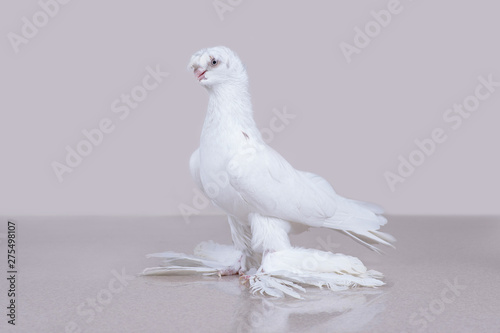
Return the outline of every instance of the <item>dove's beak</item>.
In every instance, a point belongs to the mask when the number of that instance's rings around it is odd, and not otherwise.
[[[205,74],[207,70],[200,67],[197,67],[194,71],[194,75],[196,76],[199,81],[205,80],[207,78],[203,75]]]

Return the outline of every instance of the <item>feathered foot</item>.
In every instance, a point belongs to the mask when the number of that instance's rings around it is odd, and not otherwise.
[[[382,273],[372,270],[367,270],[360,260],[354,257],[311,249],[292,248],[286,250],[271,252],[264,256],[261,268],[257,274],[245,278],[248,282],[252,293],[258,292],[276,297],[283,297],[287,295],[296,298],[302,298],[297,291],[305,292],[304,286],[315,286],[321,288],[325,287],[335,291],[358,287],[378,287],[385,284],[378,279],[383,277]]]
[[[142,272],[142,275],[191,275],[195,274],[212,275],[217,275],[221,276],[238,274],[241,268],[241,263],[243,255],[241,251],[237,250],[232,246],[218,244],[212,241],[207,241],[197,245],[194,251],[194,255],[187,255],[182,253],[170,252],[157,253],[148,255],[147,257],[161,258],[164,259],[161,266],[157,267],[147,268]]]
[[[287,295],[299,299],[303,299],[300,295],[296,290],[303,292],[306,290],[301,286],[285,279],[281,279],[267,274],[254,274],[256,275],[246,276],[245,279],[245,283],[248,283],[250,289],[254,295],[257,291],[263,295],[266,294],[270,296],[281,298]]]

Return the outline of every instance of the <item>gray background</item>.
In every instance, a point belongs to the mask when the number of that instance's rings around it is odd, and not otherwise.
[[[262,128],[269,126],[275,108],[297,115],[282,132],[276,133],[272,145],[297,168],[317,173],[329,180],[340,195],[381,203],[390,214],[499,214],[498,195],[500,162],[498,156],[500,91],[493,93],[456,131],[443,121],[444,111],[474,92],[479,75],[500,81],[498,32],[500,28],[498,4],[490,1],[401,1],[402,11],[348,64],[340,49],[340,42],[353,43],[355,26],[362,28],[372,19],[369,11],[385,9],[389,1],[241,1],[219,18],[212,1],[72,1],[60,7],[59,12],[16,54],[7,37],[10,32],[21,34],[22,16],[30,18],[41,9],[37,1],[3,1],[0,8],[1,97],[0,102],[0,212],[4,214],[145,214],[150,215],[179,214],[179,204],[192,205],[194,184],[189,175],[188,162],[191,152],[197,147],[207,102],[207,94],[185,68],[191,54],[203,47],[225,45],[235,50],[247,65],[257,123]],[[407,157],[415,148],[414,140],[428,137],[435,127],[443,127],[449,138],[392,193],[383,177],[386,171],[396,172],[399,154]],[[71,174],[64,175],[63,182],[59,182],[51,167],[53,161],[64,162],[67,144],[74,148],[83,137],[81,130],[96,128],[103,117],[112,119],[116,127]],[[124,121],[111,111],[111,103],[140,83],[148,66],[157,66],[170,74]],[[199,210],[201,214],[217,212],[211,207]]]

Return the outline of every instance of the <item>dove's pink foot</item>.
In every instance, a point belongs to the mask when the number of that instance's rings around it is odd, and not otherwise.
[[[240,282],[244,284],[245,283],[252,277],[251,275],[242,274],[239,278]]]

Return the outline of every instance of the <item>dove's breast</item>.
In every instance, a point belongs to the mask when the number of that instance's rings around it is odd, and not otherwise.
[[[248,215],[252,212],[248,205],[230,183],[230,175],[228,172],[231,160],[236,156],[243,154],[247,150],[251,148],[250,136],[244,130],[236,129],[230,127],[216,126],[209,127],[205,126],[203,130],[200,145],[200,178],[204,191],[214,204],[223,210],[228,214],[236,217],[240,220],[247,220]]]

